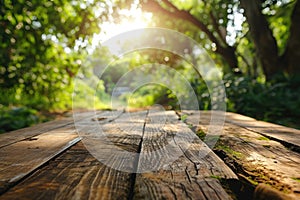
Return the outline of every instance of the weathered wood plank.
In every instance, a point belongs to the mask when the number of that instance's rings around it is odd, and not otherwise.
[[[40,134],[66,126],[74,125],[74,121],[72,117],[68,117],[68,118],[59,119],[35,125],[36,126],[29,127],[6,133],[0,134],[0,148],[17,142],[23,140],[36,136]],[[80,113],[80,119],[82,119],[86,117],[91,116],[95,114],[94,112],[83,112],[85,113]]]
[[[147,111],[140,111],[142,112],[128,113],[123,113],[121,116],[114,120],[100,121],[100,125],[90,120],[83,120],[77,123],[77,127],[81,130],[79,134],[82,138],[83,143],[93,156],[110,167],[123,171],[132,172],[136,170],[134,164],[137,160],[136,155],[137,150],[140,144]]]
[[[1,141],[3,145],[0,152],[0,193],[4,192],[9,188],[57,155],[65,150],[80,140],[75,130],[73,117],[62,120],[58,120],[19,130],[1,135]],[[99,118],[103,119],[102,115],[106,117],[105,119],[112,121],[116,117],[111,113],[115,113],[117,116],[123,111],[117,111],[113,112],[109,112],[110,115],[107,114],[108,112],[90,112],[81,113],[76,119],[78,123],[83,120],[91,121],[95,118],[99,119]]]
[[[186,125],[181,122],[173,111],[164,112],[151,110],[149,114],[144,132],[141,153],[139,158],[138,171],[143,173],[137,174],[136,178],[134,194],[134,199],[231,199],[222,187],[218,179],[220,178],[237,180],[237,176],[226,166],[224,162],[220,159],[200,140],[194,134]]]
[[[52,161],[46,166],[42,168],[2,195],[0,199],[16,199],[20,198],[25,199],[126,199],[131,195],[133,178],[131,171],[135,170],[137,158],[136,155],[141,139],[146,112],[140,112],[132,114],[124,113],[113,120],[107,116],[102,115],[97,119],[86,119],[79,122],[76,125],[82,137],[82,141]],[[98,135],[100,126],[108,140],[104,140]],[[91,151],[90,153],[86,149]]]
[[[55,124],[47,123],[45,127],[41,126],[44,124],[37,125],[39,128],[31,127],[21,130],[13,132],[11,137],[8,132],[2,141],[9,139],[13,140],[9,144],[2,147],[0,153],[0,193],[4,192],[10,187],[56,156],[79,141],[80,139],[75,129],[72,118],[52,122]],[[93,112],[81,113],[80,118],[77,118],[79,123],[81,119],[92,121],[93,117],[95,117],[107,114],[106,111],[97,115]],[[19,132],[19,136],[15,134]]]
[[[63,126],[72,124],[73,122],[72,118],[68,118],[66,119],[61,119],[53,121],[46,122],[41,124],[38,124],[32,127],[29,127],[6,133],[0,134],[0,148],[7,146],[16,142],[30,138],[43,133],[49,131],[59,128]]]
[[[86,149],[82,142],[80,142],[52,161],[48,165],[34,173],[34,174],[11,189],[0,197],[0,199],[6,200],[17,199],[31,200],[32,199],[38,200],[51,199],[63,200],[68,199],[83,199],[87,200],[102,199],[104,200],[109,199],[127,199],[128,195],[130,191],[131,177],[130,173],[115,170],[106,166],[93,157]]]
[[[294,145],[300,148],[300,130],[283,126],[267,122],[259,121],[249,117],[246,117],[242,115],[234,113],[226,113],[226,121],[228,122],[245,128],[264,135],[265,136],[273,138],[286,143]]]
[[[224,123],[223,133],[214,149],[217,152],[224,158],[229,166],[244,179],[247,180],[253,184],[262,183],[266,183],[277,189],[277,190],[284,191],[294,198],[300,198],[300,167],[300,154],[287,148],[279,142],[269,139],[265,137],[257,131],[253,131],[247,128],[235,125],[233,122],[238,116],[230,113],[231,118]],[[211,118],[211,112],[188,111],[184,113],[188,115],[186,122],[195,126],[200,134],[207,133]],[[254,123],[256,121],[243,116],[238,117],[241,120]],[[198,122],[199,113],[201,117],[199,125]]]
[[[74,144],[79,141],[78,135],[75,133],[74,129],[70,129],[59,129],[59,131],[54,130],[37,136],[28,140],[23,140],[5,147],[1,148],[0,155],[0,193],[8,189],[12,185],[13,185],[20,180],[48,161]]]
[[[235,113],[228,112],[214,111],[183,111],[182,114],[184,115],[186,114],[190,116],[193,115],[193,117],[188,120],[193,120],[194,123],[198,121],[199,121],[199,115],[201,119],[203,118],[207,118],[211,119],[211,113],[214,113],[214,116],[217,118],[223,115],[225,115],[225,121],[229,123],[234,124],[247,129],[258,133],[263,135],[288,144],[294,145],[300,148],[300,130],[271,123],[257,120],[253,118],[239,114]]]

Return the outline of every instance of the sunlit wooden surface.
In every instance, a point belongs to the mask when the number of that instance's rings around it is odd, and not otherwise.
[[[195,137],[195,132],[205,134],[208,130],[212,112],[206,111],[184,111],[180,112],[156,110],[152,109],[136,112],[110,111],[84,112],[77,115],[76,124],[81,134],[78,135],[72,118],[67,118],[46,123],[0,135],[0,199],[231,199],[244,197],[249,192],[248,198],[252,198],[256,184],[261,183],[268,183],[281,194],[291,198],[299,198],[300,190],[300,158],[298,142],[300,137],[298,130],[263,122],[233,113],[223,113],[225,122],[217,142],[211,149],[201,140]],[[96,134],[98,125],[107,136],[110,142],[97,143],[83,137]],[[98,155],[109,159],[100,163]],[[168,144],[172,144],[169,148],[165,148]],[[93,155],[87,150],[93,150]]]

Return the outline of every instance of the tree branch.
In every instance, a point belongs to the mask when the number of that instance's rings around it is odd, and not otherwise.
[[[170,11],[166,9],[163,8],[159,3],[154,0],[148,0],[147,2],[143,2],[143,8],[147,8],[145,9],[147,10],[154,13],[160,12],[167,15],[178,19],[182,19],[190,22],[197,27],[206,34],[211,41],[216,44],[217,47],[221,46],[218,40],[213,34],[207,27],[207,26],[192,15],[187,11],[183,10],[180,10],[169,1],[167,0],[162,0],[162,1],[165,5],[170,7]]]
[[[218,23],[216,18],[212,12],[211,10],[210,12],[210,17],[212,21],[213,26],[216,31],[216,32],[219,36],[221,40],[221,42],[225,45],[223,46],[227,46],[226,35],[226,34],[224,35],[221,31]]]
[[[248,61],[245,57],[245,55],[244,57],[241,53],[237,53],[237,55],[241,57],[244,62],[249,70],[251,69],[251,66]]]
[[[181,10],[180,10],[168,0],[161,0],[162,3],[170,9],[163,8],[162,5],[154,0],[149,0],[147,1],[143,1],[142,4],[143,9],[150,12],[155,13],[159,12],[165,15],[190,22],[206,34],[210,41],[216,44],[216,52],[224,58],[230,66],[232,68],[236,68],[237,66],[237,60],[235,54],[235,47],[232,47],[225,43],[225,46],[222,46],[219,40],[208,28],[205,24],[192,15],[189,11]]]

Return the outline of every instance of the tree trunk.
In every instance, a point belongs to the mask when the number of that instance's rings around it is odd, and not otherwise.
[[[285,71],[289,73],[291,75],[300,75],[300,1],[298,0],[295,5],[291,18],[291,22],[290,35],[287,44],[285,53],[284,53],[282,58],[285,64],[286,64],[285,69]]]
[[[224,60],[228,63],[229,66],[231,71],[228,71],[230,73],[231,73],[236,69],[238,69],[238,62],[237,58],[235,54],[236,50],[235,47],[228,46],[224,48],[225,47],[222,47],[218,46],[216,52],[217,53],[222,56]],[[224,71],[226,73],[228,72],[227,71]]]
[[[261,0],[240,0],[241,5],[244,9],[246,18],[249,25],[250,31],[252,38],[257,50],[258,55],[261,61],[262,66],[267,79],[269,80],[275,75],[282,72],[281,60],[278,54],[279,54],[277,44],[267,21],[265,17],[261,11]]]

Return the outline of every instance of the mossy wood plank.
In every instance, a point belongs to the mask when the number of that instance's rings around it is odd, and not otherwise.
[[[214,147],[215,151],[222,155],[231,168],[242,177],[248,179],[252,184],[265,183],[270,185],[280,191],[288,193],[296,199],[300,197],[300,167],[300,155],[299,153],[287,148],[277,140],[273,140],[266,137],[258,131],[250,130],[251,129],[237,124],[242,123],[238,121],[242,119],[244,125],[246,120],[248,124],[251,120],[255,129],[260,125],[255,126],[255,120],[244,116],[237,115],[230,113],[230,118],[227,119],[223,127],[223,131],[218,142]],[[186,122],[194,126],[197,132],[203,136],[203,133],[208,133],[209,126],[211,119],[212,112],[208,111],[187,111],[183,112],[186,116]],[[284,127],[282,129],[288,130],[288,128]],[[213,114],[218,114],[218,112],[213,112]],[[200,123],[199,120],[199,114],[200,116]],[[275,124],[273,127],[277,127]]]
[[[172,111],[165,112],[161,111],[150,110],[146,123],[138,166],[138,170],[143,173],[137,174],[135,184],[134,199],[229,199],[231,198],[222,187],[218,179],[237,179],[237,176],[227,167],[223,161],[219,158],[200,140],[196,136],[185,124],[178,120],[177,115]]]

